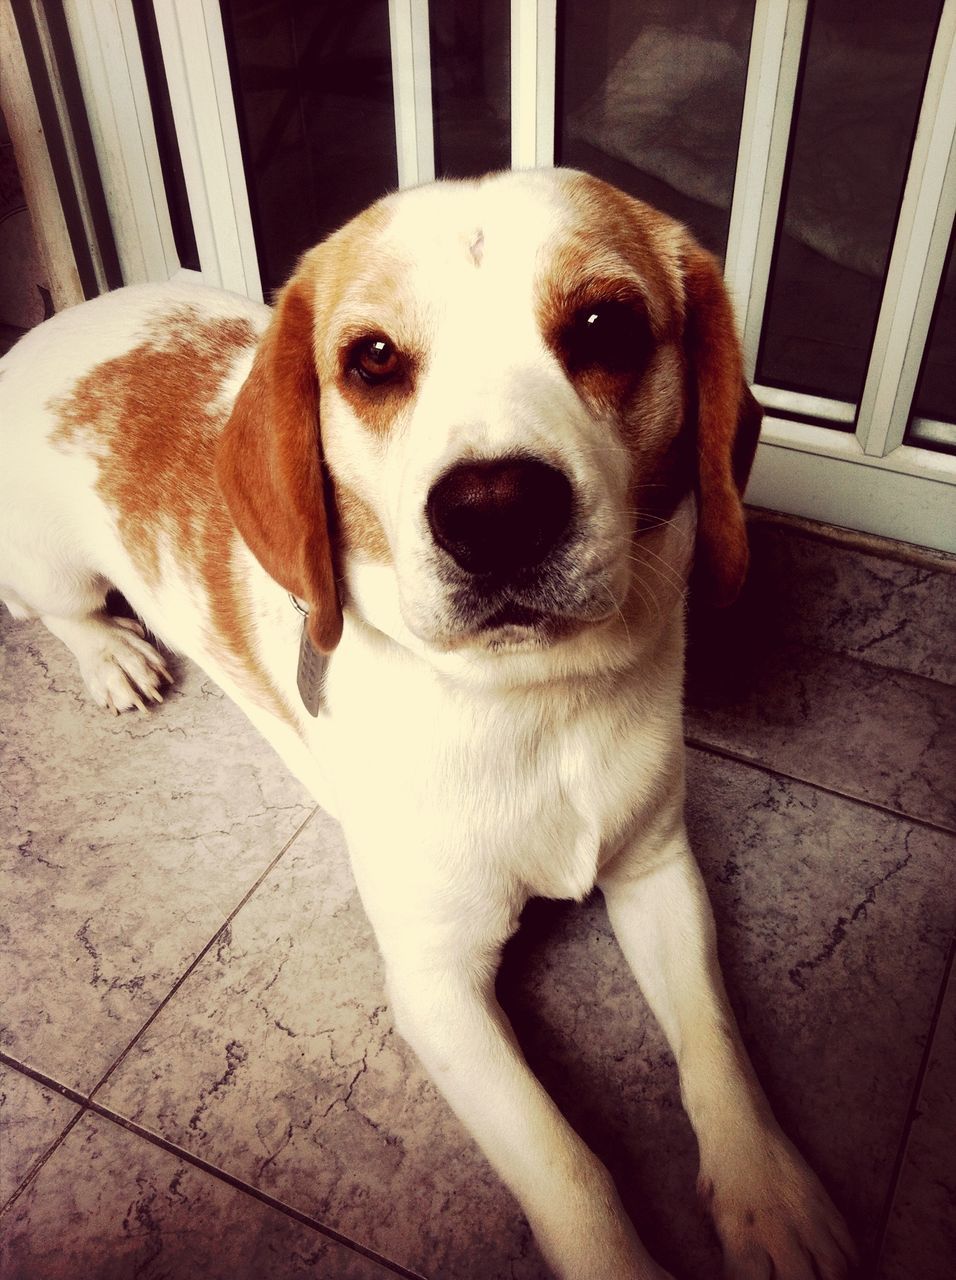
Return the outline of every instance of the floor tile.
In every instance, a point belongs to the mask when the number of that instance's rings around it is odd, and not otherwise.
[[[956,838],[771,775],[748,776],[692,752],[688,822],[708,880],[721,930],[723,963],[756,1064],[784,1126],[792,1129],[852,1220],[862,1245],[871,1247],[956,924]]]
[[[0,653],[3,663],[0,717],[0,843],[6,907],[0,929],[7,968],[0,1045],[13,1057],[82,1092],[92,1087],[309,813],[312,802],[238,710],[197,669],[184,665],[166,704],[148,713],[113,717],[89,703],[71,655],[37,623],[16,623],[0,608]]]
[[[52,1089],[42,1085],[20,1072],[0,1063],[0,1206],[5,1204],[37,1161],[52,1145],[79,1111],[79,1106]]]
[[[950,1280],[956,1255],[956,1160],[953,1149],[956,1126],[956,972],[951,975],[928,1057],[926,1073],[919,1096],[890,1213],[877,1280],[910,1280],[915,1274],[922,1280]],[[927,1239],[936,1243],[932,1252],[926,1249]]]
[[[695,742],[721,748],[802,779],[956,831],[956,687],[811,646],[791,644],[752,656],[733,676],[725,664],[699,665],[689,694],[686,721],[688,736]]]
[[[394,1026],[384,1000],[382,963],[358,899],[338,825],[318,815],[148,1032],[97,1100],[384,1255],[431,1276],[510,1276],[509,1259],[518,1259],[516,1277],[544,1274],[526,1226],[508,1195],[434,1089]]]
[[[716,912],[724,971],[746,1042],[778,1117],[829,1188],[870,1259],[950,937],[956,897],[955,840],[812,789],[694,751],[689,754],[688,823]],[[576,907],[535,903],[512,978],[508,1007],[516,1012],[531,1061],[568,1116],[607,1161],[647,1242],[681,1279],[720,1275],[719,1257],[694,1203],[695,1143],[682,1112],[670,1056],[629,980],[597,905],[589,904],[582,919]],[[929,1235],[924,1247],[931,1254],[939,1238]]]
[[[0,1219],[0,1274],[7,1280],[130,1280],[283,1280],[306,1276],[319,1280],[384,1280],[395,1273],[134,1135],[107,1120],[87,1112],[29,1186]]]
[[[308,828],[163,1012],[102,1092],[102,1103],[433,1280],[467,1277],[537,1280],[545,1274],[521,1216],[394,1031],[381,989],[381,968],[333,825]],[[956,842],[943,834],[730,761],[693,751],[690,768],[690,824],[715,899],[729,984],[758,1066],[785,1125],[819,1169],[867,1248],[872,1245],[953,926]],[[716,1250],[694,1202],[695,1144],[680,1105],[673,1063],[633,984],[597,900],[583,906],[535,904],[506,961],[499,988],[533,1064],[585,1137],[607,1159],[648,1242],[683,1277],[717,1274]]]
[[[808,534],[757,512],[750,520],[751,571],[741,606],[749,628],[770,630],[783,639],[808,643],[885,666],[949,683],[956,683],[956,652],[951,641],[956,628],[956,558],[939,558],[920,563],[874,554]]]

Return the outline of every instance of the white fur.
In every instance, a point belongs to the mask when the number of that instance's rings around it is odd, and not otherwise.
[[[294,685],[300,621],[287,596],[237,539],[234,549],[251,589],[258,655],[299,718],[291,727],[257,704],[242,670],[224,660],[208,638],[215,606],[179,551],[171,522],[157,583],[144,580],[95,488],[99,459],[87,450],[50,445],[56,401],[96,364],[135,349],[149,320],[184,298],[210,316],[247,316],[261,330],[267,309],[215,291],[164,287],[127,289],[58,316],[28,336],[0,364],[0,447],[7,461],[0,484],[0,594],[16,616],[37,615],[74,650],[95,699],[119,711],[156,695],[161,660],[135,631],[96,616],[107,581],[120,587],[142,619],[168,644],[206,667],[345,828],[362,898],[386,959],[391,998],[400,1027],[522,1205],[556,1274],[566,1280],[622,1280],[665,1276],[637,1239],[606,1171],[576,1136],[528,1070],[493,995],[499,953],[530,894],[580,899],[599,883],[620,942],[674,1048],[730,1275],[745,1280],[843,1276],[851,1244],[824,1192],[775,1124],[743,1050],[718,972],[709,906],[684,833],[682,725],[683,595],[693,540],[694,504],[685,500],[672,521],[631,544],[626,497],[632,464],[613,423],[588,409],[543,344],[532,314],[535,272],[569,217],[548,178],[537,175],[476,186],[445,185],[399,196],[385,237],[406,264],[406,320],[428,344],[429,358],[414,404],[389,440],[372,439],[336,392],[323,393],[323,442],[331,466],[361,491],[383,523],[396,563],[349,562],[344,637],[330,660],[323,713],[314,720],[301,707]],[[451,461],[519,448],[561,464],[574,479],[584,514],[573,570],[588,628],[550,646],[514,634],[496,646],[454,631],[423,511],[428,486]],[[229,386],[238,390],[252,353],[239,360]]]

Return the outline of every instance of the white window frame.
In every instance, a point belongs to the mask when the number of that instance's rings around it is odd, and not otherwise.
[[[956,457],[902,443],[956,208],[956,52],[956,0],[945,0],[922,104],[872,352],[859,405],[775,388],[754,387],[766,411],[747,499],[755,505],[956,553]],[[792,116],[793,95],[807,13],[807,0],[757,0],[740,143],[725,275],[740,316],[748,377],[754,376]],[[854,432],[816,425],[819,420],[855,425]]]
[[[956,205],[956,0],[945,1],[922,107],[870,361],[860,405],[773,388],[755,388],[767,412],[747,498],[754,504],[956,553],[956,457],[902,443]],[[259,298],[261,287],[218,0],[154,0],[203,280]],[[130,0],[67,0],[67,10],[126,279],[165,279],[178,273]],[[755,0],[755,14],[724,275],[739,314],[748,375],[753,378],[777,224],[808,0]],[[511,60],[512,164],[516,169],[554,164],[557,0],[511,0]],[[397,155],[400,186],[430,180],[435,168],[427,0],[389,0]]]
[[[557,0],[511,0],[511,162],[514,170],[554,166]]]
[[[400,188],[404,188],[432,181],[435,177],[435,159],[428,0],[388,0],[398,178]]]
[[[44,141],[43,124],[33,91],[29,68],[10,0],[0,0],[0,102],[17,157],[20,178],[29,210],[35,238],[54,305],[57,311],[84,301],[84,290],[76,260],[51,158]]]
[[[146,81],[133,12],[129,0],[66,0],[65,9],[125,284],[168,278],[179,268],[172,231]]]

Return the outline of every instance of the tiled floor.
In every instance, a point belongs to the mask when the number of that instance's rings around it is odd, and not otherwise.
[[[434,1280],[536,1280],[546,1274],[521,1216],[393,1029],[377,957],[335,824],[322,815],[211,681],[188,667],[162,709],[116,720],[90,706],[70,657],[39,625],[14,623],[0,618],[3,875],[0,1058],[0,1274],[4,1280],[363,1277],[413,1273]],[[956,578],[951,567],[868,555],[768,521],[755,524],[753,583],[738,610],[696,622],[688,722],[691,830],[715,902],[729,987],[759,1071],[784,1123],[819,1170],[859,1237],[867,1280],[943,1280],[956,1256],[956,980],[949,978],[956,912],[953,709]],[[679,1105],[674,1068],[594,900],[584,905],[533,903],[507,956],[499,988],[532,1063],[574,1123],[610,1166],[648,1243],[681,1280],[717,1277],[718,1254],[694,1201],[694,1141]]]

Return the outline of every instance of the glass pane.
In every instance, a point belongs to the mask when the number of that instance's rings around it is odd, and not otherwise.
[[[436,169],[438,177],[467,177],[510,166],[510,0],[487,0],[479,5],[470,0],[432,0],[430,7],[430,35]]]
[[[924,361],[914,398],[913,417],[933,420],[939,424],[930,434],[921,431],[916,423],[911,425],[906,442],[956,453],[956,227],[951,234],[947,259],[925,352]]]
[[[725,252],[745,86],[754,5],[753,0],[599,0],[567,0],[559,5],[558,30],[557,154],[563,164],[586,169],[688,223],[704,244],[722,256]]]
[[[396,153],[387,0],[352,0],[348,5],[329,0],[221,0],[221,4],[264,292],[268,293],[287,278],[299,254],[397,183]]]
[[[133,9],[144,65],[159,155],[176,250],[182,267],[199,271],[200,265],[167,82],[152,0],[133,0]]]
[[[875,326],[923,87],[941,7],[940,0],[868,0],[819,0],[812,6],[778,243],[775,255],[757,369],[757,381],[851,402],[859,400]]]

